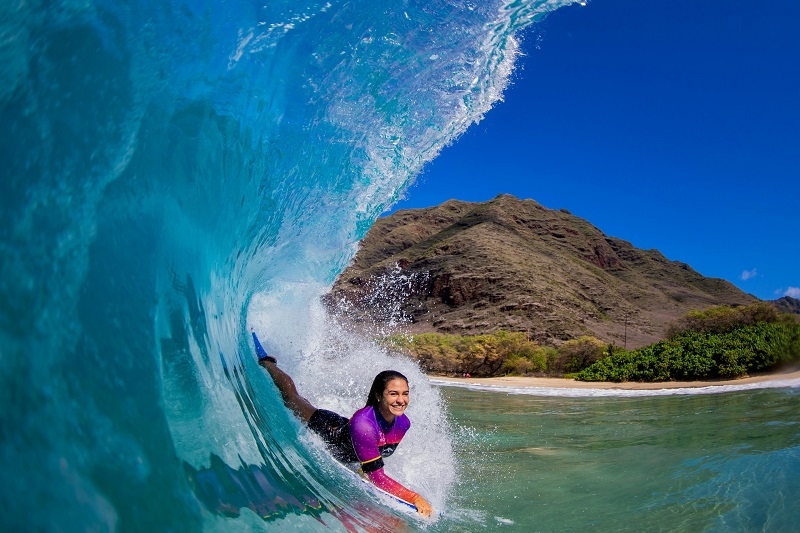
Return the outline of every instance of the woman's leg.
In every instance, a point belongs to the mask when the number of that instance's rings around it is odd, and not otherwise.
[[[282,396],[285,405],[289,408],[306,424],[316,409],[310,402],[299,394],[291,377],[282,370],[278,368],[277,364],[265,359],[261,359],[258,364],[266,369],[269,373]]]

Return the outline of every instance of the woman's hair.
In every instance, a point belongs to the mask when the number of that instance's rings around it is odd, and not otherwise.
[[[408,383],[408,379],[404,375],[397,371],[391,370],[385,370],[376,375],[374,379],[367,399],[366,406],[377,406],[385,390],[388,383],[389,382],[395,379],[401,379]]]

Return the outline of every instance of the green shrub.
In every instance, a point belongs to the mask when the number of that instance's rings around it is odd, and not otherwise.
[[[749,373],[769,370],[784,362],[800,360],[800,325],[795,322],[781,320],[743,326],[721,333],[691,331],[630,352],[616,353],[597,362],[579,373],[577,379],[585,381],[650,381],[724,379],[743,377]]]
[[[590,366],[606,355],[607,344],[600,340],[590,336],[583,336],[579,338],[567,341],[557,349],[558,356],[552,363],[549,368],[551,372],[556,374],[569,373],[576,373]]]
[[[499,331],[492,334],[466,336],[431,333],[408,336],[399,335],[390,337],[385,341],[390,347],[406,353],[418,361],[423,369],[430,372],[445,373],[469,373],[475,376],[490,376],[502,374],[522,374],[546,371],[549,351],[528,338],[527,333]]]
[[[797,323],[796,319],[791,315],[779,312],[773,305],[765,302],[758,302],[747,306],[732,307],[726,306],[717,306],[701,311],[691,311],[669,326],[667,336],[671,338],[690,332],[724,333],[740,327],[764,323],[783,323],[788,324]]]
[[[558,365],[560,355],[556,348],[547,346],[549,347],[543,347],[542,349],[545,355],[545,372],[550,375],[555,374],[560,374],[564,371],[557,371],[556,369]]]
[[[533,371],[534,365],[532,361],[524,357],[515,354],[508,357],[504,362],[501,368],[501,372],[505,374],[524,375]]]

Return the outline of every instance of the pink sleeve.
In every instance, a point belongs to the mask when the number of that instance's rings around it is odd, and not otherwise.
[[[414,499],[419,495],[412,491],[385,474],[384,469],[381,468],[377,470],[366,474],[368,478],[376,487],[391,494],[396,497],[409,503],[413,503]]]

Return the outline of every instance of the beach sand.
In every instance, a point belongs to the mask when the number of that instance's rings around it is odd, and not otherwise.
[[[737,385],[777,380],[791,380],[800,379],[800,367],[794,366],[777,372],[733,380],[697,381],[677,381],[652,383],[632,382],[613,383],[609,382],[583,382],[570,379],[539,377],[504,377],[482,378],[460,378],[443,376],[429,375],[429,379],[461,384],[470,384],[512,388],[562,388],[587,389],[655,390],[677,388],[693,388],[728,385]]]

